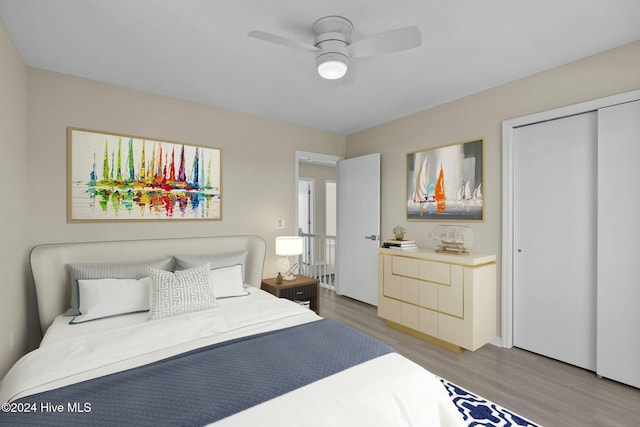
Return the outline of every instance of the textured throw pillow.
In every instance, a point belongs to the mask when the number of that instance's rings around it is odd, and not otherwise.
[[[126,314],[149,311],[149,296],[151,280],[149,276],[141,279],[115,279],[111,278],[103,279],[78,280],[78,298],[80,315],[74,317],[68,324],[76,324],[108,317]]]
[[[210,271],[210,284],[214,295],[216,299],[225,298],[248,295],[249,293],[245,288],[242,280],[241,265],[237,265],[233,266],[217,268]]]
[[[153,268],[149,268],[149,274],[152,280],[149,304],[150,309],[148,320],[156,320],[178,315],[210,309],[214,307],[215,300],[210,287],[209,280],[210,264],[203,265],[185,270],[170,272]]]
[[[70,308],[66,315],[73,316],[78,315],[78,294],[77,289],[79,280],[112,278],[121,279],[138,279],[149,276],[148,269],[153,268],[164,270],[171,270],[174,266],[173,258],[169,257],[167,258],[150,260],[128,263],[102,263],[80,264],[68,264],[67,267],[69,271],[71,280],[71,295]]]
[[[181,270],[198,266],[206,263],[210,263],[212,269],[237,265],[241,265],[242,277],[243,281],[245,277],[245,267],[248,251],[237,251],[233,252],[217,253],[212,254],[198,255],[175,255],[176,269]]]

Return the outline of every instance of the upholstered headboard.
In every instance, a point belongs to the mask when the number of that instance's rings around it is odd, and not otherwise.
[[[30,257],[31,266],[36,288],[39,318],[43,333],[58,315],[64,313],[69,306],[71,295],[70,279],[67,264],[78,263],[109,263],[142,261],[177,255],[216,254],[244,250],[248,251],[245,270],[245,283],[260,288],[266,249],[265,241],[257,236],[221,236],[219,237],[204,237],[119,241],[49,244],[37,246],[32,250]]]

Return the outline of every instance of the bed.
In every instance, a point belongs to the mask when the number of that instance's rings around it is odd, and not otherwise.
[[[22,357],[0,382],[0,424],[83,425],[160,425],[271,426],[467,426],[439,378],[379,342],[336,321],[324,319],[295,302],[276,298],[260,289],[265,255],[265,242],[258,236],[211,237],[40,245],[31,252],[31,265],[37,293],[38,311],[44,336],[39,348]]]

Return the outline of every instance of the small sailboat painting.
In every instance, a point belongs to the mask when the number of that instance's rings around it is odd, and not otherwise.
[[[407,154],[407,220],[469,220],[480,221],[484,220],[483,211],[483,146],[484,138],[461,143]]]

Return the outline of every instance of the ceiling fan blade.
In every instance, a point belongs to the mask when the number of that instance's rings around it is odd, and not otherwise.
[[[377,55],[415,48],[421,45],[422,39],[420,31],[417,26],[414,26],[378,34],[359,40],[347,46],[347,49],[352,57],[363,57]]]
[[[315,52],[322,50],[310,44],[302,42],[292,39],[270,33],[259,31],[249,31],[248,36],[250,37],[269,42],[285,46]]]

